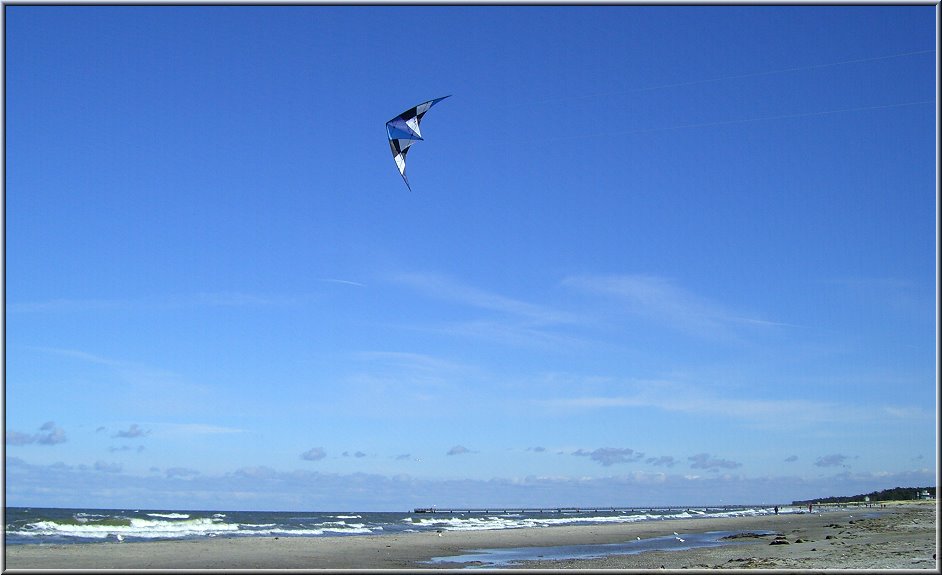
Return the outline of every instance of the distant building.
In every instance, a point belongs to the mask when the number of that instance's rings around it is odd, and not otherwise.
[[[932,498],[927,489],[923,489],[923,490],[917,493],[917,497],[916,498],[920,500],[931,500]]]

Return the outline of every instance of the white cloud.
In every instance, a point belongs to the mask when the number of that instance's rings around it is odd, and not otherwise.
[[[626,463],[639,461],[644,457],[643,453],[637,452],[630,448],[615,448],[608,447],[596,449],[590,452],[581,448],[572,454],[576,456],[586,456],[602,465],[607,467],[616,464]]]
[[[690,466],[693,469],[704,469],[714,471],[721,469],[734,469],[742,466],[741,463],[736,462],[715,457],[706,453],[701,453],[687,458],[692,462]]]
[[[67,438],[64,429],[55,425],[54,421],[48,421],[42,425],[37,433],[33,434],[29,434],[8,430],[6,434],[6,444],[11,445],[24,445],[29,444],[54,445],[66,442]]]
[[[847,467],[844,462],[848,459],[848,456],[841,454],[829,454],[818,458],[813,465],[820,467],[832,467],[836,466],[843,467]]]
[[[7,457],[7,505],[17,506],[96,507],[124,507],[285,510],[336,507],[398,511],[412,507],[466,505],[473,501],[485,506],[509,505],[535,507],[549,507],[561,504],[584,506],[622,500],[627,492],[638,505],[691,505],[768,502],[771,493],[782,502],[838,494],[857,494],[904,485],[931,485],[935,480],[934,469],[917,469],[892,473],[842,472],[832,476],[810,477],[752,477],[712,473],[702,476],[643,471],[597,478],[533,476],[469,480],[429,480],[406,475],[334,474],[306,470],[280,471],[264,466],[244,467],[230,473],[206,475],[187,472],[138,475],[120,472],[115,465],[102,462],[97,466],[55,464],[35,465],[15,457]],[[185,477],[187,489],[180,489],[180,479]]]
[[[97,471],[109,473],[118,473],[122,471],[122,465],[115,463],[110,463],[98,460],[100,461],[95,461],[94,468]]]
[[[129,428],[126,430],[116,432],[112,437],[119,438],[132,438],[143,437],[149,435],[150,431],[142,428],[137,424],[131,424]]]
[[[116,452],[125,452],[134,451],[141,454],[146,448],[142,445],[137,446],[136,448],[126,445],[118,447],[113,447],[115,446],[109,448],[109,452],[115,453]]]
[[[172,467],[165,470],[165,474],[167,478],[181,478],[194,477],[201,474],[199,471],[194,469],[182,467]]]
[[[36,440],[34,434],[28,434],[16,431],[8,430],[6,433],[5,441],[7,445],[24,445],[32,443]]]

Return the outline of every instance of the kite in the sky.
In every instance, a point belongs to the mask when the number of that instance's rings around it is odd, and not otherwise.
[[[400,173],[407,186],[411,190],[406,174],[406,166],[405,159],[410,146],[417,141],[423,140],[419,128],[419,124],[423,116],[433,105],[450,96],[446,96],[422,103],[404,112],[386,123],[386,127],[391,150]]]

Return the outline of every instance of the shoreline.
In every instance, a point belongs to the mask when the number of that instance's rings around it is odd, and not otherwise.
[[[902,504],[873,509],[861,508],[822,511],[809,514],[788,514],[722,518],[685,518],[625,523],[477,531],[453,531],[331,537],[265,537],[119,543],[13,545],[4,548],[4,571],[31,569],[294,569],[298,570],[397,569],[458,569],[470,566],[488,567],[488,563],[430,562],[433,558],[457,557],[481,549],[615,544],[670,535],[727,531],[739,533],[768,532],[783,536],[787,543],[772,545],[774,535],[729,540],[720,546],[675,550],[652,550],[631,555],[615,554],[597,558],[523,561],[503,568],[567,569],[659,569],[756,568],[791,569],[938,569],[937,555],[938,537],[936,503]]]

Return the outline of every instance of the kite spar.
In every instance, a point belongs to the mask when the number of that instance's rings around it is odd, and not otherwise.
[[[417,141],[423,140],[419,127],[420,122],[425,113],[434,105],[449,96],[445,96],[422,103],[404,112],[386,123],[387,133],[392,154],[402,177],[407,186],[411,190],[406,173],[406,156],[410,146]]]

